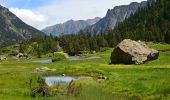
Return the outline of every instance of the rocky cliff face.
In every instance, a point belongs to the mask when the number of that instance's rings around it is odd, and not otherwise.
[[[29,39],[33,37],[41,34],[42,36],[44,33],[26,24],[16,16],[12,13],[6,8],[2,6],[0,6],[0,46],[3,46],[16,43],[21,41]]]
[[[62,33],[67,34],[75,33],[79,32],[79,31],[84,29],[88,26],[92,25],[99,21],[100,19],[101,18],[97,17],[93,19],[83,20],[77,20],[79,21],[70,20],[62,24],[57,24],[53,26],[48,27],[42,30],[42,31],[48,35],[52,34],[54,36],[58,36]]]
[[[132,14],[136,12],[138,8],[140,8],[146,6],[147,4],[147,1],[144,1],[140,3],[134,2],[128,5],[117,6],[113,8],[115,9],[109,9],[107,12],[106,16],[100,20],[100,21],[93,25],[86,28],[85,31],[92,33],[108,32],[109,30],[114,29],[115,26],[120,22],[121,22],[127,18]],[[152,2],[154,0],[149,0],[148,2]]]

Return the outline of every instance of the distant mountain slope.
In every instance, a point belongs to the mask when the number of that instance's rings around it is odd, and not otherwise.
[[[118,24],[115,29],[111,32],[112,36],[116,36],[114,39],[114,37],[111,38],[115,40],[119,40],[118,42],[126,38],[130,38],[136,40],[152,41],[157,42],[163,42],[170,43],[170,0],[156,0],[156,2],[144,8],[139,10],[133,15],[124,21]],[[117,37],[119,37],[120,38],[115,38]]]
[[[62,24],[57,24],[53,26],[48,27],[42,30],[42,31],[48,35],[52,34],[52,35],[56,36],[60,36],[58,35],[62,33],[67,34],[76,33],[80,31],[81,30],[85,29],[86,27],[94,24],[100,20],[102,18],[97,17],[93,19],[83,20],[77,20],[79,21],[70,20]]]
[[[85,31],[87,32],[94,33],[107,32],[112,29],[114,29],[115,26],[120,22],[121,22],[127,18],[132,14],[136,12],[139,7],[143,7],[147,5],[147,3],[148,2],[144,1],[140,3],[134,2],[128,5],[117,6],[113,8],[115,9],[109,9],[107,12],[106,16],[100,20],[100,21],[93,25],[86,28]]]
[[[44,33],[26,24],[15,15],[8,10],[8,9],[0,5],[0,46],[3,46],[16,43],[21,41],[26,40],[38,35],[43,34],[44,34]]]

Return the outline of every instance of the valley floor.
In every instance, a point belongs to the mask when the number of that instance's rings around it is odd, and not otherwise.
[[[110,55],[113,49],[106,50],[108,51],[96,53],[98,54],[88,55],[89,56],[101,56],[101,59],[95,59],[76,61],[62,61],[54,63],[49,64],[35,63],[22,59],[18,60],[11,58],[6,61],[0,61],[0,100],[34,100],[32,99],[41,100],[99,100],[144,100],[142,99],[149,100],[169,100],[170,98],[170,50],[170,45],[156,44],[151,44],[151,46],[159,50],[161,50],[159,59],[147,63],[143,65],[122,65],[124,64],[116,65],[109,65],[110,61]],[[60,75],[64,74],[74,76],[92,76],[94,79],[84,79],[76,81],[82,85],[79,95],[75,96],[71,95],[60,94],[56,94],[55,96],[44,97],[38,96],[34,98],[30,96],[29,82],[31,77],[35,76],[34,68],[46,67],[56,69],[56,72],[51,73],[39,74],[42,75]],[[100,76],[104,76],[108,78],[105,80],[99,80],[98,77]]]

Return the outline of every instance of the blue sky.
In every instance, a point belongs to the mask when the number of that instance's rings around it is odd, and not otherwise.
[[[54,0],[0,0],[0,3],[8,7],[23,8],[27,9],[31,9],[46,5],[53,1]]]
[[[105,16],[108,9],[112,9],[115,7],[113,6],[125,5],[129,4],[132,2],[136,2],[147,1],[145,0],[0,0],[0,4],[8,8],[12,12],[16,15],[22,20],[28,24],[38,29],[42,29],[48,26],[53,25],[58,23],[62,23],[66,21],[71,19],[76,20],[82,20],[91,19],[97,17],[103,17]]]

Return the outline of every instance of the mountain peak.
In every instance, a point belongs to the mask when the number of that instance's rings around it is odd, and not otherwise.
[[[118,23],[123,21],[124,19],[129,17],[131,14],[135,13],[138,9],[139,8],[143,7],[147,5],[147,1],[145,1],[140,3],[136,2],[133,2],[128,5],[124,5],[116,6],[112,9],[108,9],[106,16],[99,21],[93,25],[86,28],[85,31],[89,32],[90,33],[96,33],[105,32],[103,33],[110,31],[108,30],[114,29],[114,28]]]
[[[84,29],[89,26],[94,24],[100,20],[102,18],[98,17],[93,18],[95,19],[80,20],[71,20],[73,19],[66,21],[67,22],[61,24],[57,24],[53,26],[48,27],[42,30],[42,31],[48,35],[53,34],[51,35],[58,36],[62,33],[67,34],[75,33],[79,32],[79,31]]]
[[[73,21],[75,20],[71,19],[66,22],[75,22]]]

